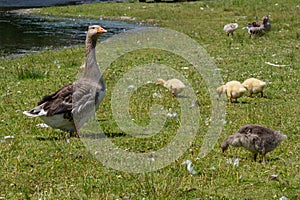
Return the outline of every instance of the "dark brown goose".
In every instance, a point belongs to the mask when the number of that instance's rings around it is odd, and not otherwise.
[[[97,63],[95,49],[98,38],[103,33],[108,31],[97,25],[89,26],[86,38],[86,51],[85,66],[82,77],[77,81],[63,87],[56,92],[52,94],[44,96],[38,103],[36,107],[29,111],[23,111],[24,114],[30,117],[40,117],[48,126],[70,132],[76,132],[76,136],[79,137],[78,130],[88,119],[94,115],[100,103],[104,97],[106,89],[103,77]]]
[[[265,157],[267,153],[274,150],[278,145],[281,141],[287,138],[287,136],[282,134],[278,131],[274,131],[266,127],[260,125],[256,125],[250,124],[249,125],[245,125],[240,128],[235,134],[228,137],[221,143],[221,146],[223,153],[228,149],[229,145],[231,145],[235,147],[243,147],[248,150],[252,152],[254,154],[254,158],[255,162],[258,154],[258,153],[262,155],[263,159],[263,163],[267,162]]]
[[[252,35],[258,37],[262,36],[266,31],[270,31],[271,27],[270,20],[268,16],[264,16],[262,19],[262,21],[256,21],[248,24],[248,26],[246,27],[251,38]]]

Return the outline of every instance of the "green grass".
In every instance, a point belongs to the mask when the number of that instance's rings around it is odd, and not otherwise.
[[[133,68],[151,62],[172,66],[191,82],[201,104],[199,109],[201,114],[198,134],[190,148],[177,160],[166,167],[154,172],[139,174],[133,174],[108,168],[101,163],[90,153],[79,139],[70,137],[70,144],[63,139],[69,135],[53,129],[43,129],[35,126],[42,120],[26,118],[21,112],[32,108],[43,95],[53,92],[62,86],[78,78],[78,69],[84,61],[84,47],[37,53],[17,58],[0,60],[1,81],[0,92],[0,137],[13,134],[15,139],[8,139],[0,144],[0,199],[160,199],[247,199],[278,199],[283,196],[293,199],[299,199],[300,195],[300,136],[300,97],[299,93],[300,73],[299,41],[300,29],[299,5],[294,1],[244,1],[234,0],[230,1],[209,1],[167,4],[117,3],[102,3],[74,6],[44,8],[35,12],[43,14],[93,18],[118,19],[125,15],[137,19],[129,23],[141,23],[169,28],[187,34],[205,48],[220,69],[223,81],[236,80],[242,81],[253,76],[271,83],[265,87],[265,94],[269,97],[264,99],[243,97],[239,100],[245,103],[226,105],[226,123],[219,139],[218,144],[227,136],[232,134],[241,126],[247,123],[257,123],[285,133],[289,138],[267,155],[267,165],[253,162],[251,153],[241,148],[231,149],[223,156],[219,145],[214,146],[210,154],[200,160],[195,160],[203,141],[203,134],[209,129],[205,121],[210,115],[211,105],[206,85],[200,75],[183,59],[168,52],[151,50],[141,50],[126,54],[114,62],[104,74],[108,89],[107,94],[97,113],[97,117],[104,132],[116,145],[131,152],[150,152],[162,148],[172,140],[181,122],[175,119],[168,119],[160,133],[150,138],[139,138],[131,137],[120,129],[114,119],[111,109],[111,92],[124,73]],[[180,114],[179,102],[161,87],[156,87],[151,83],[136,90],[130,101],[130,112],[136,123],[143,126],[148,124],[150,118],[148,114],[151,105],[160,104]],[[260,38],[251,39],[242,27],[265,14],[271,14],[272,31]],[[240,28],[233,37],[227,37],[222,29],[225,23],[238,21]],[[192,177],[181,163],[187,159],[192,160],[197,174]],[[226,163],[226,159],[237,157],[241,159],[238,168]],[[289,65],[285,67],[276,67],[265,64],[267,62]],[[150,98],[154,92],[161,93],[163,98]],[[268,177],[273,174],[278,174],[278,180],[272,180]],[[188,65],[190,70],[180,70]]]

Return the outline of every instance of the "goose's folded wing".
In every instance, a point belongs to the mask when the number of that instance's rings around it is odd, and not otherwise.
[[[72,109],[72,102],[73,88],[73,84],[70,84],[63,87],[53,94],[44,96],[40,102],[37,104],[40,106],[47,112],[46,116],[52,116],[57,114],[66,113],[71,113]]]

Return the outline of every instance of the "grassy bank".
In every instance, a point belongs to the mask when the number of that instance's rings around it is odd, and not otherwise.
[[[182,58],[165,51],[149,50],[141,50],[126,54],[114,62],[104,74],[108,89],[107,94],[97,113],[97,117],[105,134],[111,137],[112,141],[123,149],[138,153],[155,151],[163,147],[172,140],[181,123],[175,118],[168,119],[161,132],[150,138],[135,138],[125,133],[119,128],[112,115],[111,106],[111,93],[124,73],[133,68],[151,62],[172,66],[190,81],[200,103],[200,124],[197,136],[189,149],[176,161],[164,168],[154,172],[141,174],[132,174],[107,168],[90,153],[78,138],[70,138],[69,144],[65,139],[66,134],[56,130],[36,127],[40,120],[26,118],[21,112],[32,108],[41,97],[76,79],[78,75],[78,69],[84,60],[84,47],[37,53],[13,59],[0,59],[1,96],[0,109],[0,140],[4,136],[13,135],[15,139],[7,139],[0,143],[0,159],[2,168],[0,174],[0,199],[160,199],[278,199],[283,196],[297,200],[300,196],[300,135],[300,98],[299,94],[300,72],[299,42],[300,38],[300,5],[293,1],[266,1],[257,3],[257,1],[210,1],[168,4],[116,3],[100,3],[75,6],[53,7],[36,10],[39,14],[62,15],[73,17],[78,17],[127,20],[131,23],[141,23],[169,28],[186,34],[206,49],[220,71],[223,81],[236,80],[242,81],[252,76],[269,82],[265,89],[266,98],[249,98],[245,96],[240,99],[242,103],[226,105],[226,123],[219,139],[219,143],[227,136],[232,134],[241,126],[247,123],[257,123],[285,133],[289,138],[267,156],[268,161],[266,165],[252,161],[252,154],[242,149],[230,148],[225,157],[217,144],[205,159],[195,160],[203,141],[203,133],[207,132],[211,106],[206,84],[189,63]],[[148,112],[152,104],[162,104],[166,110],[172,107],[172,112],[180,113],[179,103],[165,89],[149,84],[138,89],[130,100],[130,111],[137,124],[145,126],[149,121]],[[272,31],[260,38],[250,38],[242,27],[266,14],[271,14]],[[224,24],[236,21],[240,26],[233,37],[227,37],[223,30]],[[181,163],[188,159],[192,160],[197,174],[192,176]],[[227,158],[235,159],[236,155],[241,159],[238,167],[226,163]],[[163,98],[151,98],[153,93],[161,93]],[[269,177],[274,174],[279,176],[274,181]],[[266,64],[266,62],[282,65],[278,67]],[[181,70],[188,66],[190,70]]]

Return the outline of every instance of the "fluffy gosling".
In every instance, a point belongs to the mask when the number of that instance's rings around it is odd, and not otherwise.
[[[224,30],[226,33],[228,37],[230,34],[233,36],[233,33],[236,29],[237,31],[238,25],[237,23],[228,23],[230,24],[226,24],[224,27]]]
[[[217,92],[220,98],[221,94],[226,93],[228,99],[230,103],[232,103],[232,99],[235,99],[235,102],[237,102],[237,99],[241,97],[247,91],[245,87],[238,81],[232,81],[228,82],[224,85],[217,88]]]
[[[243,147],[248,150],[252,152],[254,156],[254,161],[256,161],[257,155],[261,154],[263,159],[263,163],[267,162],[266,161],[266,154],[271,151],[272,151],[277,147],[279,143],[287,138],[287,136],[282,134],[278,131],[274,131],[266,127],[259,125],[252,124],[248,124],[241,127],[235,134],[228,137],[224,140],[221,144],[222,151],[223,153],[228,149],[229,145],[236,147]]]
[[[241,84],[246,88],[249,92],[251,98],[253,93],[254,94],[260,93],[262,98],[263,96],[264,98],[264,95],[263,90],[265,86],[267,83],[258,79],[254,78],[250,78],[246,80]]]
[[[183,82],[177,79],[171,79],[167,81],[166,81],[162,79],[158,79],[156,82],[156,85],[162,85],[172,92],[173,96],[178,97],[178,94],[182,92],[186,86],[185,85]]]

